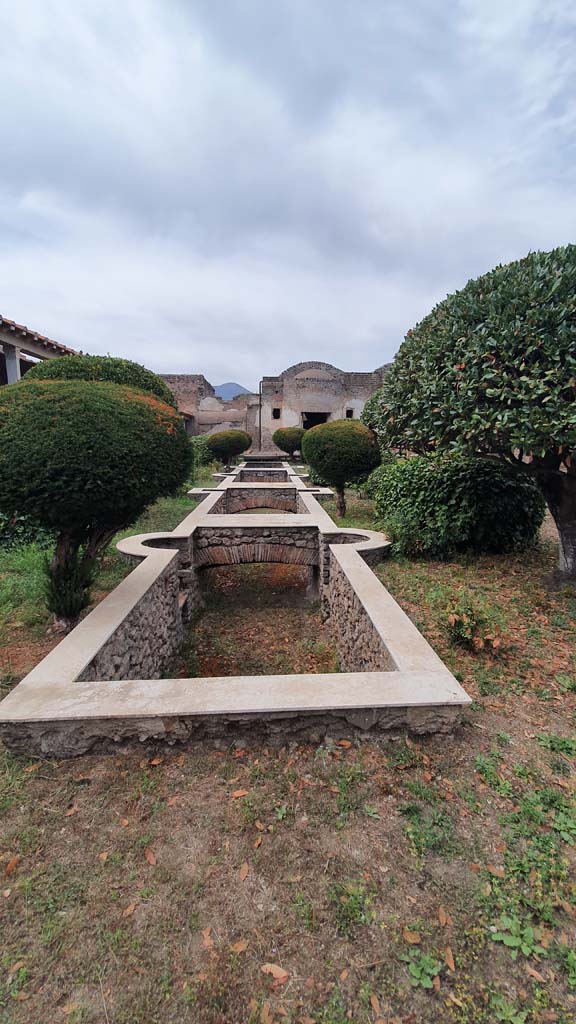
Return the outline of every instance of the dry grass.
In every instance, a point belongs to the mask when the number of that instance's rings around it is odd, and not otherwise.
[[[0,931],[1,937],[0,1018],[3,1024],[107,1024],[266,1024],[270,1022],[458,1024],[572,1024],[576,1009],[574,846],[576,812],[574,803],[576,594],[546,588],[555,552],[548,547],[526,555],[444,563],[385,563],[380,575],[476,698],[465,724],[454,737],[359,742],[343,734],[341,743],[220,750],[209,744],[180,752],[149,749],[59,763],[30,763],[3,752],[0,788]],[[503,641],[472,653],[454,644],[444,610],[453,593],[473,593]],[[244,642],[227,591],[218,610],[223,631],[233,623],[239,645]],[[512,941],[519,930],[526,950],[513,959]],[[268,608],[251,607],[250,628]],[[278,977],[262,970],[271,963]]]

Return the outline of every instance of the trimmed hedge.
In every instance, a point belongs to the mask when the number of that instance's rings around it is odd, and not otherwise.
[[[252,437],[244,431],[240,430],[228,430],[206,435],[206,442],[214,458],[225,463],[229,463],[231,459],[247,450],[252,444]]]
[[[274,444],[282,451],[287,452],[292,458],[296,451],[301,449],[302,438],[305,432],[303,428],[297,427],[290,427],[286,428],[280,428],[273,433],[272,438]]]
[[[302,455],[315,474],[336,489],[339,516],[345,515],[346,509],[344,491],[346,484],[364,480],[380,462],[380,455],[375,435],[358,420],[345,419],[337,421],[330,421],[307,430],[302,441]]]
[[[410,556],[425,556],[445,558],[462,551],[501,553],[528,547],[535,543],[545,512],[545,503],[539,490],[532,478],[497,461],[458,457],[440,460],[424,457],[414,457],[384,466],[380,469],[375,501],[377,514],[382,527],[393,542],[395,552]]]
[[[26,374],[26,381],[35,380],[80,380],[108,382],[135,387],[155,395],[167,404],[176,408],[177,404],[174,394],[162,378],[141,365],[129,360],[109,356],[89,355],[76,355],[62,357],[37,363]]]
[[[174,493],[187,477],[194,458],[179,412],[150,393],[113,383],[78,380],[41,380],[31,379],[0,389],[0,513],[25,516],[55,534],[56,547],[51,562],[47,562],[46,605],[60,618],[72,624],[88,602],[96,560],[118,530],[129,526],[156,498]]]

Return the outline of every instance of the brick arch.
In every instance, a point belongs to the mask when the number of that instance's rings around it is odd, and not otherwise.
[[[237,545],[232,547],[224,546],[206,547],[195,551],[194,562],[196,567],[268,562],[306,566],[316,566],[319,562],[318,550],[305,547],[297,547],[292,545],[274,544],[257,542]]]

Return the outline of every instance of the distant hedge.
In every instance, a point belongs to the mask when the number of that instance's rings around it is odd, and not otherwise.
[[[252,437],[244,431],[240,430],[228,430],[206,435],[206,442],[214,457],[219,460],[228,464],[231,459],[247,450],[252,444]]]
[[[293,456],[296,451],[300,450],[303,436],[305,432],[303,428],[297,427],[289,427],[287,428],[280,428],[273,433],[272,438],[274,444],[283,451]]]
[[[79,380],[108,382],[135,387],[153,394],[172,407],[177,407],[175,396],[164,380],[159,376],[138,363],[125,359],[108,356],[92,355],[72,355],[36,363],[26,374],[26,381],[35,380]]]
[[[426,556],[444,558],[463,551],[501,553],[527,547],[535,542],[545,514],[545,505],[540,491],[532,478],[499,462],[476,458],[452,457],[441,459],[413,457],[382,466],[377,475],[375,505],[380,524],[392,541],[396,552],[410,556]]]

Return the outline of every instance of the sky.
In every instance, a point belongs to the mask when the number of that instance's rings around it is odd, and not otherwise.
[[[347,370],[370,370],[392,359],[407,331],[447,294],[499,263],[576,240],[576,3],[567,0],[284,0],[0,0],[0,313],[75,348],[132,358],[159,372],[203,373],[214,385],[232,379],[254,389],[259,379],[303,360],[322,359]]]

